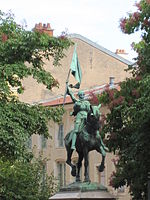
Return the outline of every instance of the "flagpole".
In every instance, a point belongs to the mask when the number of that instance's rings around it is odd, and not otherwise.
[[[71,63],[69,71],[67,76],[66,85],[64,97],[63,104],[63,108],[65,103],[66,98],[68,85],[70,75],[70,71],[72,74],[78,82],[79,83],[75,84],[75,86],[73,86],[74,88],[79,89],[80,87],[82,74],[80,66],[78,59],[78,56],[76,50],[77,44],[75,44],[75,46],[73,54]]]
[[[67,94],[67,89],[70,75],[71,69],[69,69],[69,70],[66,81],[66,85],[64,97],[63,104],[63,108],[64,106]]]

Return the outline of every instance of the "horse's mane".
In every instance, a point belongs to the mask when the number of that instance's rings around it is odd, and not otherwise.
[[[94,131],[99,130],[100,126],[100,119],[99,121],[100,116],[100,112],[98,108],[98,106],[91,106],[91,108],[89,112],[88,112],[86,125],[88,128],[89,130],[91,127],[92,131],[94,130],[96,130]]]

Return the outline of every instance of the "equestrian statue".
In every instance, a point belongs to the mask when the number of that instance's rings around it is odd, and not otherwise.
[[[73,110],[74,111],[70,114],[76,117],[75,118],[74,129],[67,134],[64,140],[65,140],[65,145],[67,153],[67,159],[66,163],[72,168],[71,172],[72,176],[76,176],[76,182],[82,181],[80,179],[80,171],[82,164],[83,158],[84,160],[84,165],[85,169],[84,174],[85,179],[83,180],[86,182],[90,182],[89,174],[88,169],[89,164],[88,153],[91,151],[95,150],[102,155],[102,160],[99,166],[98,167],[99,172],[103,171],[105,167],[104,162],[105,164],[105,159],[107,148],[104,144],[101,137],[99,132],[100,126],[100,110],[101,104],[97,106],[92,106],[89,101],[85,99],[85,95],[83,91],[79,91],[78,94],[78,98],[75,97],[72,91],[70,86],[67,86],[67,93],[71,98],[74,104]],[[75,149],[78,154],[78,157],[77,168],[71,161],[72,154]]]

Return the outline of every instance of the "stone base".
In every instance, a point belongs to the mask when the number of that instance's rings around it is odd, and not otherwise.
[[[115,200],[115,199],[107,190],[107,188],[100,184],[96,183],[79,183],[75,182],[75,183],[70,184],[67,186],[60,189],[61,190],[49,199],[52,200],[74,200],[78,199],[87,200],[95,200],[93,199],[100,200]]]

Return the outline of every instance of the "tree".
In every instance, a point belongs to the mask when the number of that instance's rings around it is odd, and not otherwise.
[[[58,122],[61,118],[62,113],[62,109],[60,108],[55,109],[51,108],[45,108],[36,105],[32,106],[21,102],[13,95],[11,88],[16,87],[18,92],[18,93],[22,93],[24,89],[21,80],[25,77],[31,76],[36,79],[39,83],[43,83],[50,90],[53,86],[58,87],[58,81],[55,80],[50,73],[44,70],[43,65],[44,65],[43,58],[49,59],[53,57],[54,61],[54,65],[58,65],[60,60],[64,55],[63,50],[68,48],[71,43],[64,35],[58,38],[53,37],[49,37],[48,35],[37,32],[27,31],[22,27],[15,22],[12,14],[7,12],[7,14],[0,12],[0,53],[1,51],[0,60],[0,109],[1,113],[0,120],[0,156],[7,159],[15,159],[22,155],[24,151],[23,147],[27,139],[34,133],[38,134],[42,134],[46,137],[48,137],[48,133],[46,124],[49,119],[52,119]],[[27,65],[28,62],[31,65]]]
[[[106,118],[105,124],[102,130],[103,134],[108,134],[107,144],[111,151],[112,151],[118,156],[114,163],[116,167],[116,171],[112,174],[111,181],[112,186],[115,188],[125,185],[129,186],[131,195],[132,195],[133,199],[148,199],[147,194],[147,184],[148,180],[147,176],[150,169],[150,147],[149,143],[150,139],[150,5],[149,1],[142,0],[138,3],[136,3],[137,11],[133,13],[129,13],[128,16],[120,21],[120,26],[122,31],[127,34],[131,34],[137,31],[141,31],[141,41],[138,43],[132,43],[134,49],[138,54],[136,62],[133,66],[129,66],[129,70],[131,71],[133,76],[131,78],[127,78],[124,82],[120,83],[120,90],[114,89],[108,89],[97,99],[101,102],[109,107],[110,111],[107,115]]]
[[[54,178],[53,174],[49,176],[45,173],[44,167],[44,163],[39,160],[35,160],[31,162],[24,162],[17,160],[13,163],[9,161],[0,161],[0,199],[7,200],[48,200],[50,196],[54,194],[57,190],[57,185],[55,181],[54,182]]]
[[[37,83],[43,83],[49,89],[59,86],[58,81],[55,80],[49,72],[45,71],[43,65],[44,65],[43,58],[48,59],[53,59],[53,63],[55,66],[60,64],[60,59],[64,57],[64,49],[68,49],[72,42],[64,35],[62,35],[58,38],[47,36],[49,35],[38,33],[40,32],[27,31],[22,27],[16,23],[13,14],[0,12],[0,86],[0,159],[0,195],[5,199],[25,199],[24,190],[28,193],[25,189],[26,188],[31,190],[33,195],[40,186],[40,179],[38,178],[36,183],[35,173],[41,174],[36,166],[35,162],[31,162],[33,155],[27,151],[26,142],[32,134],[37,134],[44,135],[47,139],[49,136],[47,125],[48,120],[53,120],[60,123],[63,112],[62,107],[54,108],[49,108],[38,105],[30,105],[19,101],[19,99],[12,93],[12,88],[17,88],[17,93],[21,93],[25,90],[22,85],[22,79],[26,77],[31,76],[39,82]],[[12,175],[15,185],[9,183],[9,190],[8,187],[8,183],[10,180],[6,175]],[[33,198],[25,198],[27,199],[42,200],[42,197],[36,196]],[[34,182],[33,187],[28,187],[29,181]],[[41,195],[47,199],[44,195],[44,190],[41,190]],[[23,184],[18,181],[22,178],[24,179]],[[52,178],[49,184],[53,185]],[[38,183],[39,187],[35,188]],[[17,185],[17,182],[21,183]]]

